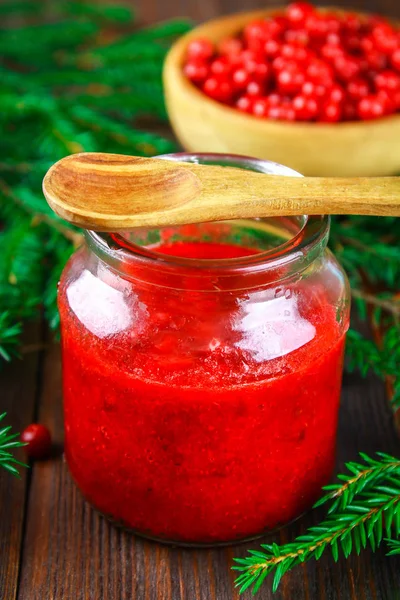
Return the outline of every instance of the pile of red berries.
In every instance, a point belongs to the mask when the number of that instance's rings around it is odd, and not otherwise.
[[[195,39],[188,44],[184,72],[186,76],[210,98],[256,116],[273,119],[330,122],[373,119],[400,111],[400,32],[383,17],[375,16],[364,19],[350,12],[341,15],[319,10],[305,2],[294,2],[281,15],[248,23],[239,37],[225,39],[216,46],[208,39]]]

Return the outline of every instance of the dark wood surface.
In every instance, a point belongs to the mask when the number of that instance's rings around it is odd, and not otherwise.
[[[35,419],[49,426],[60,450],[48,461],[38,462],[28,471],[24,470],[20,481],[0,471],[0,600],[232,600],[240,598],[233,585],[232,558],[245,555],[247,548],[256,548],[259,542],[220,549],[192,550],[166,547],[134,537],[112,526],[88,507],[71,481],[61,452],[63,433],[61,387],[61,369],[58,345],[50,343],[39,324],[31,327],[27,333],[26,349],[22,361],[15,361],[0,374],[0,412],[7,410],[9,421],[18,431]],[[264,600],[400,600],[400,558],[386,558],[383,549],[375,554],[366,551],[359,557],[352,556],[347,562],[342,558],[336,566],[328,553],[317,563],[312,562],[295,569],[287,575],[277,593],[273,596],[268,580],[257,597]],[[400,455],[400,444],[386,398],[383,384],[374,378],[363,380],[354,375],[344,380],[338,444],[338,470],[344,462],[355,458],[360,450],[371,453],[378,450]],[[276,4],[261,0],[142,0],[136,3],[141,22],[152,22],[169,17],[187,15],[199,21],[221,14]],[[352,0],[352,7],[364,10],[376,10],[392,16],[400,16],[400,0]],[[318,514],[310,514],[271,537],[279,543],[292,539],[318,518]],[[347,0],[337,0],[336,5],[349,6]],[[250,593],[245,593],[242,600],[250,600]]]

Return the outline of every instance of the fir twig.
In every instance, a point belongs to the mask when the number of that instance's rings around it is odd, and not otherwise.
[[[6,361],[10,361],[12,356],[18,356],[18,347],[20,342],[21,326],[19,323],[14,323],[9,312],[0,313],[0,357]]]
[[[363,376],[371,371],[382,378],[388,377],[392,380],[394,393],[392,399],[393,408],[396,410],[400,408],[400,378],[399,374],[400,356],[400,326],[392,325],[383,336],[382,344],[379,348],[372,340],[364,338],[360,333],[352,329],[348,332],[346,345],[348,362],[347,366],[350,371],[358,369]]]
[[[6,426],[1,428],[0,429],[0,466],[15,476],[19,477],[19,472],[16,465],[26,467],[27,465],[14,458],[12,451],[13,450],[19,447],[23,447],[25,444],[19,441],[18,434],[14,434],[10,433],[11,429],[11,426]],[[6,415],[6,413],[0,414],[0,421],[2,421]]]
[[[400,554],[400,540],[390,539],[387,540],[389,547],[392,549],[388,552],[388,556],[390,556]]]
[[[368,304],[378,307],[392,314],[397,322],[400,315],[400,298],[390,298],[392,299],[381,298],[380,296],[365,292],[362,290],[355,288],[351,290],[352,297],[356,299],[360,299],[364,301]]]
[[[272,587],[275,592],[284,574],[295,566],[314,558],[318,560],[327,548],[331,550],[334,560],[338,560],[340,550],[346,558],[353,552],[358,554],[369,544],[373,551],[383,542],[385,532],[388,539],[400,537],[400,461],[380,452],[378,461],[363,455],[364,464],[352,463],[346,465],[351,474],[340,477],[344,482],[335,486],[327,486],[328,494],[318,502],[316,506],[332,501],[327,517],[319,525],[310,527],[305,535],[298,536],[295,541],[281,546],[274,544],[261,544],[262,551],[249,551],[248,557],[235,559],[233,569],[241,573],[235,581],[241,592],[252,586],[253,592],[257,591],[269,574],[274,574]],[[398,550],[398,546],[394,545],[391,553]]]

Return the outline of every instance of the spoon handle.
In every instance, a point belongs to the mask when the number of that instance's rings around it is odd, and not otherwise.
[[[400,216],[400,177],[329,178],[307,177],[268,176],[236,169],[210,168],[196,167],[191,169],[200,179],[202,188],[201,197],[180,207],[180,211],[186,211],[188,219],[192,210],[216,218],[234,218],[256,216],[262,217],[269,216],[308,214],[351,214],[383,216]]]
[[[81,227],[101,231],[130,230],[139,227],[153,227],[232,219],[307,214],[352,214],[386,216],[400,216],[400,177],[342,178],[317,178],[268,175],[236,168],[171,161],[160,159],[96,153],[85,153],[66,157],[51,167],[44,179],[43,188],[48,203],[59,216]]]

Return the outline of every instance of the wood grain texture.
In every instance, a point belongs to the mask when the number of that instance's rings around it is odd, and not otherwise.
[[[107,231],[130,230],[139,227],[160,226],[245,218],[308,214],[359,214],[381,216],[400,216],[400,177],[336,178],[306,178],[277,175],[272,176],[243,169],[165,160],[104,153],[80,153],[63,158],[50,168],[43,181],[43,190],[48,203],[59,216],[76,225],[95,231]]]
[[[30,478],[30,471],[21,468],[21,479],[14,478],[4,471],[0,469],[0,600],[15,600],[19,574],[20,549],[22,544],[24,527],[25,500]],[[16,432],[21,431],[34,417],[37,397],[39,366],[40,357],[38,353],[26,351],[22,361],[15,360],[6,371],[0,373],[0,413],[7,411],[7,424],[11,424]],[[39,324],[28,328],[26,332],[25,341],[28,350],[31,345],[35,345],[41,341]],[[24,452],[21,448],[15,454],[19,460],[25,460]]]
[[[277,9],[265,9],[224,17],[205,23],[178,40],[167,56],[164,69],[164,85],[168,114],[174,130],[183,147],[189,152],[208,152],[233,153],[271,160],[289,166],[305,175],[316,176],[376,176],[397,174],[400,170],[400,114],[369,121],[347,122],[333,124],[290,122],[261,119],[229,107],[209,98],[187,79],[182,70],[187,46],[192,38],[205,37],[217,43],[226,36],[235,35],[250,21],[275,14]]]
[[[196,550],[173,548],[147,541],[116,528],[90,508],[72,482],[62,457],[34,465],[28,503],[26,532],[23,546],[18,600],[238,600],[230,567],[234,556],[245,556],[247,548],[257,548],[259,541],[227,548]],[[328,552],[318,563],[312,562],[289,572],[277,594],[273,595],[267,582],[257,597],[261,600],[395,600],[400,595],[400,557],[386,558],[383,549],[375,554],[366,551],[359,557],[353,556],[347,561],[342,558],[336,566]],[[387,406],[383,384],[372,377],[365,381],[355,376],[345,376],[340,419],[338,453],[338,469],[342,468],[344,462],[355,458],[360,449],[372,454],[376,449],[399,455],[400,443],[394,429],[392,416]],[[39,419],[51,427],[57,441],[62,441],[62,419],[59,347],[55,346],[46,353],[40,402]],[[321,516],[322,512],[307,515],[292,525],[269,537],[282,543],[292,539]],[[250,600],[251,594],[246,592],[241,599]],[[13,600],[12,596],[0,596],[1,600]]]

